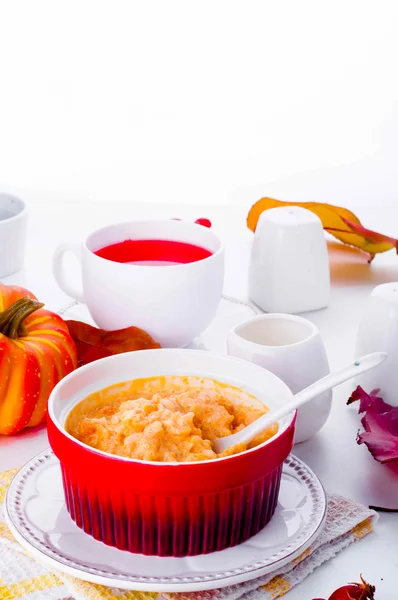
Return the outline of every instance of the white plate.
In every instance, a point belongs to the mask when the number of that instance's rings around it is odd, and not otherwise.
[[[320,532],[325,518],[327,503],[323,487],[313,472],[301,461],[292,455],[285,461],[277,510],[270,523],[258,534],[239,546],[211,554],[185,558],[171,558],[149,557],[118,550],[95,540],[76,526],[69,516],[64,501],[59,463],[50,449],[30,460],[15,476],[9,488],[5,503],[7,521],[14,536],[31,555],[50,568],[90,582],[119,588],[159,592],[184,592],[220,588],[256,578],[278,569],[298,556],[311,545]]]

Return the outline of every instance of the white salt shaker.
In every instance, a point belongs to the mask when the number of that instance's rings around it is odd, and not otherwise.
[[[356,340],[355,357],[374,351],[383,351],[387,353],[387,358],[378,368],[363,374],[356,378],[355,384],[360,386],[368,393],[375,389],[380,389],[380,394],[384,401],[393,406],[398,406],[398,281],[380,285],[373,289],[367,302],[366,307],[361,319]]]
[[[264,211],[260,216],[254,236],[249,274],[249,293],[251,300],[265,312],[298,313],[320,309],[327,306],[330,298],[330,273],[326,241],[321,221],[314,213],[300,207],[280,207]]]

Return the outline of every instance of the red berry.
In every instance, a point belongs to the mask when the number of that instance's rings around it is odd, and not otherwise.
[[[361,583],[351,583],[345,586],[339,588],[333,592],[329,599],[330,600],[374,600],[375,587],[367,583],[361,576]]]
[[[201,225],[208,228],[211,228],[211,224],[212,225],[210,220],[206,218],[200,218],[195,221],[196,224]]]

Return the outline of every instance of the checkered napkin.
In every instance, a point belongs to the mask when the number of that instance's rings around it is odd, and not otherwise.
[[[18,469],[4,472],[0,476],[0,600],[24,599],[29,600],[260,600],[272,600],[280,597],[297,585],[317,567],[333,557],[344,548],[371,532],[378,515],[366,507],[345,498],[332,494],[328,495],[328,509],[325,527],[309,549],[289,564],[274,572],[254,580],[220,589],[180,594],[125,591],[81,581],[60,573],[52,573],[30,557],[26,551],[16,542],[5,523],[4,510],[3,505],[7,488]]]

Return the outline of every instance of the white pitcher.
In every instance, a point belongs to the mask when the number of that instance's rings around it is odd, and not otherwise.
[[[324,345],[318,328],[308,320],[296,315],[272,313],[257,316],[243,322],[234,327],[230,332],[228,338],[228,353],[233,356],[244,359],[261,366],[272,372],[285,382],[294,394],[296,394],[316,381],[330,373],[329,363]],[[330,414],[333,391],[329,390],[321,394],[303,406],[299,408],[298,413],[295,436],[295,444],[304,441],[315,435],[325,424]]]
[[[355,383],[360,386],[368,393],[375,389],[380,389],[380,395],[389,405],[398,406],[398,282],[393,282],[376,286],[371,293],[361,320],[357,336],[355,355],[365,354],[369,352],[382,351],[387,353],[387,359],[376,369],[363,374],[356,378]]]

